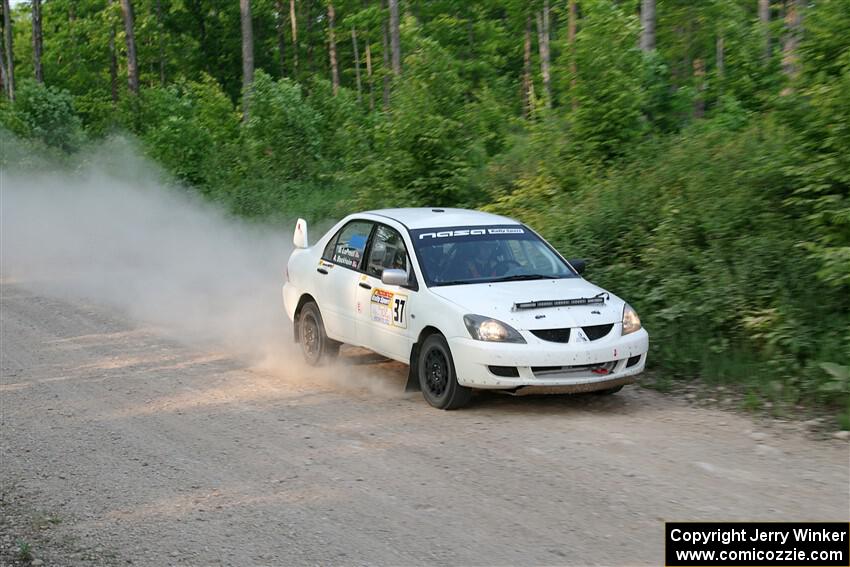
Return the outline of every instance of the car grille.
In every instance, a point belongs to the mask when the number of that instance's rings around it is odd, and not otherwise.
[[[590,373],[602,375],[612,374],[618,362],[616,360],[607,362],[582,365],[548,366],[531,367],[531,369],[535,377],[544,378],[548,376],[561,376],[580,373]]]
[[[592,341],[600,339],[608,335],[611,331],[614,325],[613,322],[612,324],[608,324],[589,326],[582,327],[582,329],[588,338]]]
[[[539,338],[546,341],[553,342],[565,343],[569,342],[571,328],[561,328],[559,329],[551,329],[531,330],[530,332]]]

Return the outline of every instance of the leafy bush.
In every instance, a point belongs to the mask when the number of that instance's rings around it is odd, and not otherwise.
[[[84,136],[81,122],[74,109],[74,97],[67,91],[39,83],[33,80],[23,80],[18,88],[15,102],[3,115],[3,124],[15,133],[40,140],[45,144],[69,152],[78,149],[84,140]]]

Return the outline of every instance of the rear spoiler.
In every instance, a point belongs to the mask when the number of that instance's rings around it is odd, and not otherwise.
[[[306,220],[299,218],[297,221],[293,237],[293,243],[296,248],[307,248],[309,244],[307,226]]]

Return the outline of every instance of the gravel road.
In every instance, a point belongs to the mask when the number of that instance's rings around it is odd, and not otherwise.
[[[77,300],[57,299],[8,283],[2,285],[2,362],[0,452],[3,514],[0,561],[10,561],[15,538],[32,538],[33,555],[46,565],[299,565],[303,564],[662,565],[664,520],[847,520],[850,515],[850,450],[845,440],[813,440],[794,426],[691,405],[683,400],[632,386],[608,399],[592,396],[515,398],[488,394],[465,411],[443,412],[429,408],[419,395],[404,395],[405,367],[350,350],[338,365],[321,372],[303,369],[296,361],[266,369],[251,368],[225,351],[186,345],[157,330],[133,322],[120,313]]]

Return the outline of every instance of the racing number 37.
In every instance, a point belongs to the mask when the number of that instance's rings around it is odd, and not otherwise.
[[[406,296],[395,295],[393,301],[393,324],[405,328],[406,326],[405,314],[406,300],[407,302]]]

